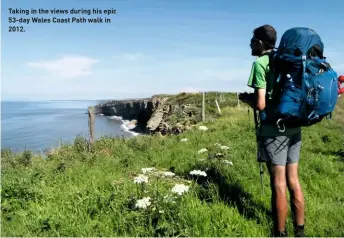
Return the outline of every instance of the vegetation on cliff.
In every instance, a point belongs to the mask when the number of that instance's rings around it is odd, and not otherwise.
[[[202,93],[181,93],[176,95],[155,95],[150,98],[140,99],[107,101],[95,106],[96,112],[109,116],[115,115],[127,120],[133,120],[137,121],[137,126],[133,131],[144,133],[178,134],[186,130],[190,129],[190,126],[194,125],[202,120]],[[237,105],[237,97],[235,93],[219,92],[207,92],[205,95],[205,106],[204,110],[206,118],[210,120],[218,118],[220,116],[218,110],[215,100],[216,100],[220,108]]]
[[[53,151],[44,159],[27,151],[21,154],[2,153],[2,177],[1,204],[2,236],[254,236],[269,236],[271,227],[270,210],[270,192],[267,172],[264,176],[264,188],[265,194],[261,196],[258,165],[256,161],[256,146],[254,134],[254,122],[246,107],[236,107],[232,105],[222,106],[222,116],[218,116],[213,105],[214,114],[182,134],[165,136],[138,136],[130,139],[112,138],[102,138],[90,146],[85,138],[78,137],[72,145],[65,145]],[[326,120],[312,127],[303,129],[303,143],[300,164],[300,179],[305,192],[306,208],[306,236],[344,236],[344,196],[343,192],[344,152],[344,101],[342,97],[331,120]],[[291,219],[288,219],[288,232],[293,235]],[[186,94],[183,104],[189,99]]]

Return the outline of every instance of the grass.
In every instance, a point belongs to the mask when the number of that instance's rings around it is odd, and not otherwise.
[[[34,155],[29,152],[13,155],[5,150],[2,155],[2,177],[1,200],[2,236],[248,236],[270,236],[271,229],[270,206],[270,193],[267,173],[264,174],[264,187],[265,195],[261,195],[258,164],[256,160],[256,147],[252,112],[248,115],[247,107],[222,107],[222,116],[214,120],[209,120],[182,134],[163,137],[157,136],[139,136],[131,139],[109,138],[103,137],[90,147],[83,137],[78,137],[72,145],[63,145],[43,159],[38,155]],[[306,236],[344,236],[344,180],[343,176],[344,168],[344,126],[344,101],[341,97],[332,120],[326,120],[312,127],[303,129],[303,142],[300,163],[300,178],[304,190],[306,205]],[[142,173],[141,168],[156,167],[156,172],[146,174],[148,178],[148,184],[134,184],[134,177]],[[188,185],[190,189],[181,196],[170,191],[176,183]],[[144,197],[151,197],[151,205],[146,209],[135,208],[136,201]],[[193,176],[188,173],[196,168],[207,172],[207,177]],[[177,175],[171,178],[158,176],[157,171],[172,171]],[[293,235],[290,215],[287,224],[289,234]],[[230,150],[222,150],[216,143],[229,146]],[[208,148],[205,154],[197,154],[201,148]],[[208,130],[204,131],[198,129],[200,125],[208,126]],[[234,165],[226,164],[225,160],[231,161]],[[188,138],[188,142],[180,142],[184,138]]]

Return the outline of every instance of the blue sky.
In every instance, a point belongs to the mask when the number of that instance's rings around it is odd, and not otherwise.
[[[117,99],[149,96],[160,93],[176,93],[184,91],[242,91],[249,90],[246,85],[252,63],[256,59],[250,55],[249,42],[254,28],[264,24],[272,24],[278,32],[278,43],[283,32],[289,28],[297,26],[311,27],[319,33],[325,45],[325,54],[332,65],[340,74],[344,74],[344,20],[342,16],[344,1],[327,0],[323,5],[307,0],[271,1],[193,0],[124,0],[120,1],[102,0],[2,0],[2,73],[1,82],[2,100],[45,100],[68,99]],[[26,33],[8,33],[9,8],[36,9],[40,8],[49,9],[117,9],[117,14],[109,17],[113,21],[109,24],[25,24]],[[82,17],[79,15],[36,15],[40,17]],[[17,15],[16,17],[30,18],[34,15]],[[88,18],[95,16],[84,16]]]

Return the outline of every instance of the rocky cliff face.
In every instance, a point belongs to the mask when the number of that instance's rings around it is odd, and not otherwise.
[[[133,130],[137,132],[144,133],[149,133],[153,130],[149,127],[147,127],[148,122],[153,128],[156,127],[155,123],[160,123],[159,119],[152,117],[153,113],[157,111],[157,110],[166,100],[166,98],[157,98],[153,97],[153,98],[138,99],[130,100],[120,100],[108,101],[104,103],[95,106],[95,113],[102,114],[106,116],[121,116],[125,120],[137,120],[137,126]]]
[[[152,98],[129,100],[122,100],[110,101],[94,106],[95,113],[102,114],[106,116],[120,116],[125,120],[136,120],[138,125],[132,130],[141,133],[149,133],[149,134],[158,132],[162,134],[180,133],[189,128],[193,124],[197,122],[200,117],[200,108],[192,104],[170,104],[168,101],[168,97],[152,97]]]

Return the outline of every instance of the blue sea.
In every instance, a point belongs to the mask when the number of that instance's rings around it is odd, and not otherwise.
[[[59,146],[60,142],[65,144],[72,143],[76,136],[80,135],[88,138],[89,134],[88,129],[88,119],[87,110],[88,106],[97,104],[99,101],[48,101],[30,102],[8,101],[1,101],[1,149],[8,148],[15,152],[21,152],[27,149],[37,153],[42,152],[53,147]],[[118,137],[130,137],[136,134],[128,130],[124,121],[116,117],[107,117],[100,115],[95,115],[95,137],[99,138],[104,135]]]

